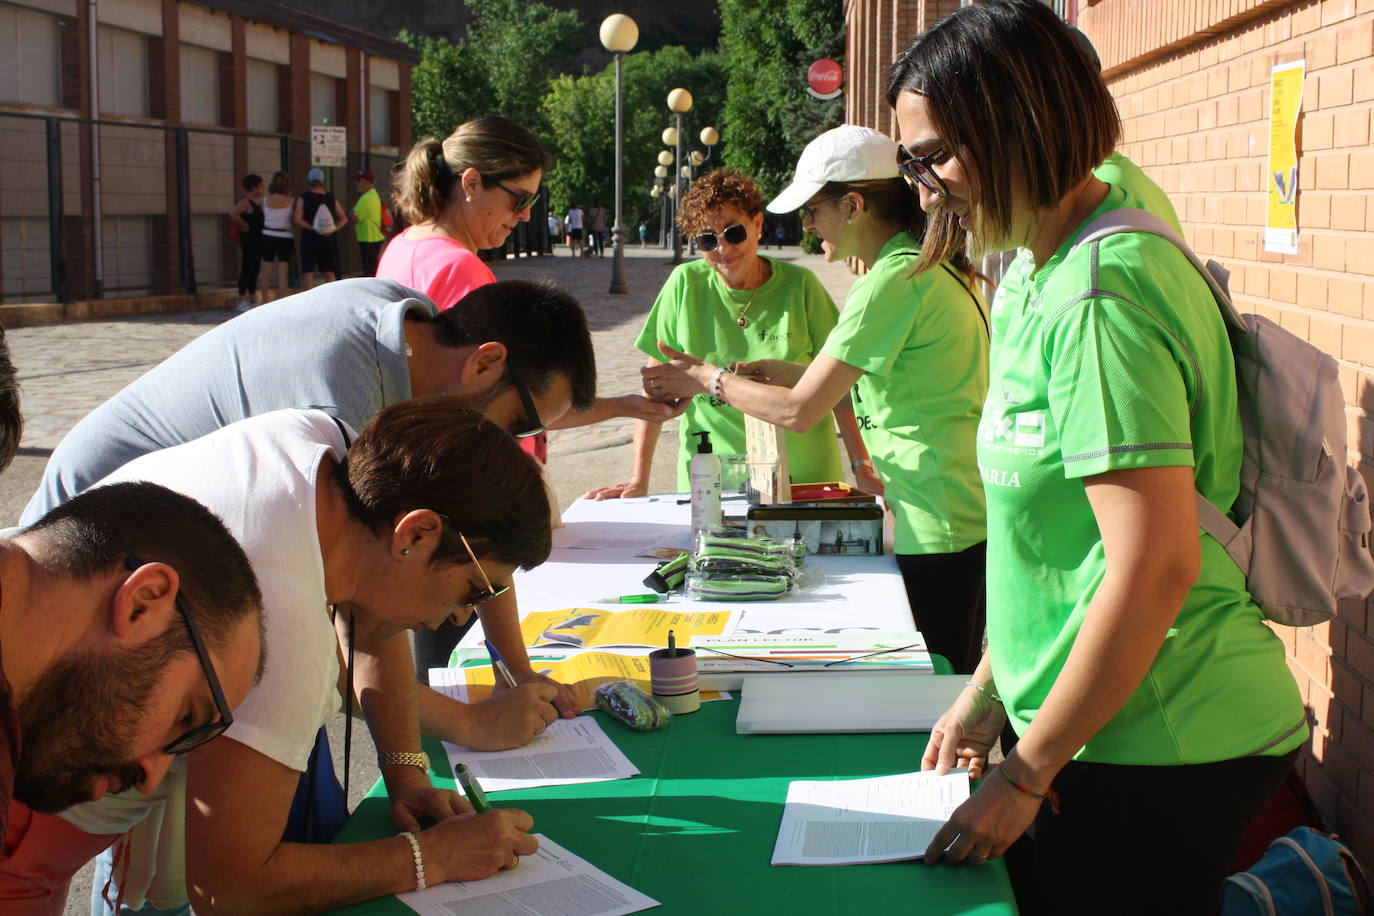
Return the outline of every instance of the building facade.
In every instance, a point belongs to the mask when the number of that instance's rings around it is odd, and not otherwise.
[[[1231,289],[1240,311],[1264,314],[1338,359],[1348,418],[1348,459],[1374,489],[1374,148],[1370,144],[1374,99],[1374,0],[1079,0],[1053,4],[1094,42],[1124,123],[1122,150],[1168,192],[1181,218],[1188,241],[1203,259],[1215,258],[1231,269]],[[1314,734],[1298,769],[1331,828],[1340,833],[1366,863],[1374,862],[1374,601],[1349,601],[1335,621],[1305,630],[1276,626],[1309,710]],[[895,134],[895,123],[883,100],[887,66],[915,35],[959,6],[954,0],[846,0],[849,120]],[[1271,72],[1276,65],[1305,61],[1301,115],[1296,125],[1299,171],[1297,255],[1264,251]]]
[[[276,170],[289,173],[293,195],[305,189],[311,125],[328,124],[347,127],[348,163],[327,170],[327,182],[346,208],[354,198],[352,171],[369,167],[381,180],[409,137],[409,72],[417,56],[404,45],[262,0],[226,0],[212,4],[159,0],[0,0],[0,177],[0,302],[71,300],[194,291],[198,284],[232,284],[238,265],[227,213],[242,195],[241,177],[251,172],[269,178]]]

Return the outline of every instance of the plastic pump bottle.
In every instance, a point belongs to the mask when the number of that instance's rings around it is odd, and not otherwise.
[[[693,538],[700,532],[720,525],[722,518],[720,499],[721,461],[713,452],[708,430],[691,434],[700,438],[698,447],[690,462],[691,518]]]

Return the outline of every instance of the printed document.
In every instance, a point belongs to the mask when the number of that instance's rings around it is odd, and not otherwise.
[[[518,866],[479,881],[442,884],[425,890],[397,895],[397,899],[422,916],[509,916],[516,913],[534,916],[619,916],[659,906],[658,902],[625,885],[542,835],[536,835],[541,846],[534,855],[522,857]]]
[[[940,828],[970,793],[967,769],[958,769],[941,776],[929,771],[863,779],[827,781],[797,781],[791,782],[771,865],[827,865],[872,864],[919,859]]]
[[[608,737],[595,718],[579,717],[571,720],[559,719],[524,747],[502,751],[477,751],[445,742],[444,747],[451,765],[464,764],[475,774],[486,793],[506,790],[613,780],[632,777],[641,773]]]
[[[679,645],[686,645],[693,637],[731,632],[739,615],[738,611],[715,610],[703,611],[677,611],[655,608],[638,608],[631,610],[611,611],[588,608],[571,608],[559,610],[527,613],[520,621],[525,646],[565,645],[580,648],[612,646],[666,647],[668,631],[673,631]]]

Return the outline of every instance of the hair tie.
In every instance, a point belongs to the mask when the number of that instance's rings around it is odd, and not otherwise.
[[[436,140],[429,151],[432,162],[432,168],[434,179],[434,186],[438,190],[440,199],[446,199],[453,179],[453,171],[444,154],[442,144]]]

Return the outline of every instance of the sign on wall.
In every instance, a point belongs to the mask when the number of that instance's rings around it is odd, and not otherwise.
[[[830,59],[819,59],[810,66],[807,76],[808,83],[807,92],[817,99],[828,100],[836,98],[842,93],[843,79],[843,70],[840,64]]]
[[[331,167],[345,165],[347,152],[347,128],[343,126],[311,125],[311,166]]]
[[[1299,176],[1296,142],[1296,126],[1301,107],[1305,69],[1305,59],[1275,66],[1271,71],[1270,141],[1266,175],[1267,205],[1264,248],[1268,252],[1298,254],[1296,210]]]

